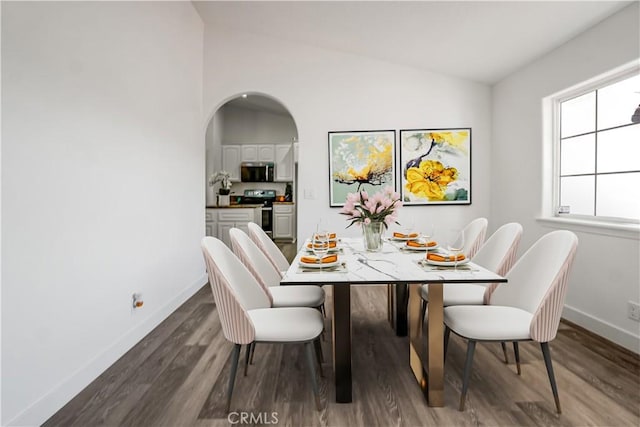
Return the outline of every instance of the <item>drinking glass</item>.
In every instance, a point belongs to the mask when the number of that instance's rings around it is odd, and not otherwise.
[[[403,224],[402,229],[404,234],[408,236],[415,231],[414,224],[414,222],[412,221],[406,221],[408,222],[403,222]]]
[[[464,249],[465,241],[464,231],[456,229],[450,231],[448,239],[447,246],[448,251],[454,255],[454,270],[458,271],[457,270],[458,256],[463,253]]]
[[[320,268],[322,268],[322,260],[324,256],[328,253],[329,249],[329,234],[327,231],[323,231],[317,230],[312,239],[312,250],[314,254],[319,259],[320,263]]]
[[[428,243],[433,239],[435,231],[435,227],[434,224],[430,223],[423,228],[423,232],[421,234],[424,238],[426,243]]]

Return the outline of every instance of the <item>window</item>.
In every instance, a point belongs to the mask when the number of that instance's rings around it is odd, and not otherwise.
[[[611,220],[627,222],[640,222],[640,123],[632,123],[631,118],[640,103],[640,75],[635,68],[614,78],[602,79],[555,98],[556,119],[555,124],[556,163],[554,185],[557,216]]]

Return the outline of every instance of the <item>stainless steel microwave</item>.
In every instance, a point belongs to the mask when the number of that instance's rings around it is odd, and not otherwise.
[[[273,162],[243,162],[241,165],[241,182],[274,182],[274,171],[275,167]]]

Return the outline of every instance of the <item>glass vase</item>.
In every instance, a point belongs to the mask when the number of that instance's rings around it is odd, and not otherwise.
[[[382,222],[372,222],[368,224],[363,223],[362,226],[363,230],[364,244],[365,249],[370,252],[379,252],[382,248],[382,235],[384,226]]]

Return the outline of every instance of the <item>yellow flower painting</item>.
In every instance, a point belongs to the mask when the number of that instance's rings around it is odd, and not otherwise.
[[[389,186],[395,188],[395,131],[360,131],[358,132],[329,132],[330,174],[331,178],[330,199],[331,206],[343,206],[348,193],[364,191],[371,195],[381,191],[384,187]]]
[[[443,204],[471,204],[471,197],[470,186],[471,180],[471,128],[461,128],[459,129],[407,130],[400,131],[400,151],[402,200],[406,205]]]

